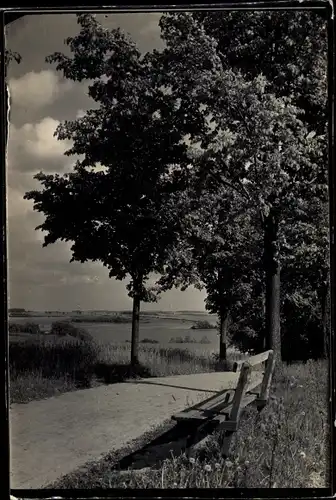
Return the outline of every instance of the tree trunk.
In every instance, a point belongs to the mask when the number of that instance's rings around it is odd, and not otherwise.
[[[271,210],[264,220],[264,252],[265,288],[265,335],[264,346],[265,350],[272,349],[276,359],[281,359],[281,343],[280,320],[280,267],[276,253],[276,244],[278,236],[278,227],[275,214]]]
[[[133,367],[139,363],[139,329],[140,307],[140,300],[139,295],[135,294],[133,298],[133,303],[132,326],[131,349],[131,366]]]
[[[230,312],[226,310],[226,312],[220,314],[220,321],[219,328],[220,338],[219,359],[222,360],[227,360],[227,337],[229,325],[230,316]]]

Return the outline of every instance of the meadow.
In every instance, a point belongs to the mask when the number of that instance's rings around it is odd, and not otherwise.
[[[71,322],[71,317],[63,318],[50,316],[35,318],[11,318],[9,340],[10,403],[24,403],[87,387],[93,387],[102,383],[112,383],[135,377],[150,377],[205,372],[217,369],[217,360],[213,354],[216,350],[214,341],[218,341],[215,329],[204,331],[190,328],[199,321],[152,318],[141,324],[139,365],[135,370],[129,367],[130,353],[130,325],[122,323],[79,323]],[[50,332],[53,323],[54,331]]]

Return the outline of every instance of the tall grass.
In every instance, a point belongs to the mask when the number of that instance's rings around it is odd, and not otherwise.
[[[66,392],[84,387],[90,387],[94,371],[94,367],[97,362],[97,350],[94,344],[73,339],[69,341],[52,342],[44,340],[40,342],[18,341],[9,344],[9,363],[10,397],[11,403],[23,403],[52,396],[61,392]]]
[[[22,403],[85,387],[91,387],[103,382],[108,383],[119,382],[133,376],[154,377],[197,373],[213,371],[217,369],[218,363],[215,357],[211,357],[208,352],[192,353],[186,349],[174,348],[166,348],[155,345],[139,344],[139,366],[134,370],[129,369],[131,347],[129,343],[112,344],[99,344],[92,341],[84,341],[74,337],[59,335],[34,336],[27,333],[26,340],[23,336],[9,343],[10,398],[12,403]]]
[[[141,365],[148,367],[152,376],[166,376],[206,372],[215,370],[217,365],[217,361],[209,355],[207,351],[200,353],[192,353],[187,349],[140,345],[139,348],[139,361]],[[128,364],[130,359],[131,346],[127,343],[117,344],[103,344],[99,349],[98,357],[100,362],[110,364]]]

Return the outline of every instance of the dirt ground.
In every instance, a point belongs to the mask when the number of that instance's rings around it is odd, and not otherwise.
[[[10,409],[11,463],[11,488],[16,489],[41,488],[92,460],[96,460],[110,452],[121,448],[159,425],[172,415],[209,397],[220,390],[233,388],[237,385],[238,374],[231,372],[221,373],[213,373],[177,376],[141,380],[109,385],[67,393],[41,401],[35,401],[25,404],[13,404]]]

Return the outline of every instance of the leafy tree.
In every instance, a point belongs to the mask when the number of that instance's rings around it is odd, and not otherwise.
[[[19,64],[21,62],[22,58],[20,54],[9,49],[5,49],[5,77],[7,77],[8,68],[10,63],[14,61]],[[8,86],[9,85],[5,84],[5,94],[7,105],[9,104],[10,97],[8,91]],[[8,118],[6,121],[5,128],[5,132],[7,140],[9,139],[7,138],[8,132]],[[9,113],[9,109],[7,109],[7,113]]]
[[[298,200],[300,207],[300,212],[296,214],[296,218],[287,228],[284,249],[285,258],[283,268],[284,281],[283,302],[283,307],[287,312],[288,321],[284,333],[285,344],[289,346],[292,341],[291,337],[295,337],[296,333],[301,332],[301,336],[307,336],[304,340],[310,355],[319,357],[322,355],[327,356],[329,350],[328,341],[329,327],[328,323],[329,311],[328,297],[329,287],[329,267],[328,263],[329,245],[329,231],[326,223],[328,216],[325,203],[318,197],[311,195],[310,199]],[[305,323],[305,327],[295,328],[290,328],[291,321],[295,318],[300,319],[301,323]],[[302,352],[302,356],[306,356],[306,352]]]
[[[269,88],[276,96],[291,97],[293,104],[302,110],[298,115],[309,130],[321,135],[326,135],[327,65],[327,21],[317,11],[274,11],[193,12],[194,17],[201,22],[204,30],[216,39],[218,51],[224,54],[228,66],[242,73],[249,81],[262,72],[269,82]],[[328,292],[329,284],[329,247],[328,238],[322,236],[315,224],[315,229],[311,226],[309,241],[324,258],[319,260],[319,273],[321,280],[316,285],[319,291],[321,306],[320,316],[325,337],[326,333]],[[306,209],[312,219],[317,217],[323,227],[324,236],[328,231],[328,200],[326,196],[320,196],[319,213],[311,213],[310,194],[309,192]],[[308,275],[312,273],[310,280],[314,280],[316,265],[310,265],[309,255],[305,254],[307,261],[303,268],[300,262],[303,252],[298,252],[295,265]],[[327,184],[326,166],[327,162],[327,148],[323,147],[324,153],[320,160],[321,170],[325,170],[325,184]],[[299,288],[291,291],[297,296]],[[289,274],[284,272],[285,279]],[[296,226],[297,221],[291,221]],[[325,278],[327,272],[327,282]]]
[[[194,116],[194,110],[202,106],[204,113],[211,117],[213,125],[211,133],[204,133],[201,146],[205,151],[196,162],[200,183],[211,182],[214,190],[224,185],[230,186],[246,201],[246,206],[257,208],[264,234],[264,260],[266,295],[266,327],[265,348],[273,348],[280,356],[280,263],[279,259],[281,226],[286,219],[286,215],[296,210],[296,199],[313,188],[318,192],[325,188],[315,181],[321,175],[319,159],[321,155],[320,138],[308,133],[307,128],[299,118],[303,112],[293,105],[289,97],[276,97],[270,90],[270,86],[265,78],[259,75],[247,80],[238,72],[227,69],[227,62],[218,48],[218,44],[190,14],[168,14],[161,17],[162,36],[167,46],[161,57],[161,64],[165,71],[166,82],[170,80],[173,93],[184,102],[185,114],[192,120]],[[186,68],[185,72],[178,71],[181,67]]]
[[[5,68],[7,69],[10,63],[10,62],[14,61],[18,63],[20,63],[22,59],[21,55],[18,53],[9,49],[6,49],[5,52]]]
[[[179,222],[169,201],[175,192],[184,189],[187,177],[187,146],[182,141],[185,125],[183,116],[174,97],[160,84],[160,78],[150,54],[143,57],[132,41],[118,29],[107,31],[90,15],[78,15],[80,33],[65,40],[72,54],[72,58],[57,52],[46,59],[67,77],[75,81],[89,80],[89,95],[95,102],[95,108],[88,110],[84,116],[73,121],[66,121],[57,128],[56,135],[59,140],[72,140],[72,147],[64,154],[79,157],[71,173],[48,175],[40,172],[35,178],[41,182],[43,190],[27,192],[24,198],[34,200],[34,209],[45,214],[45,221],[38,228],[46,232],[44,247],[59,240],[72,242],[72,261],[98,261],[108,268],[110,277],[122,280],[129,276],[128,293],[133,300],[131,364],[138,363],[139,322],[140,302],[157,301],[159,288],[148,286],[150,273],[161,273],[169,254],[178,246]]]
[[[224,11],[220,12],[208,11],[199,11],[192,13],[197,20],[202,22],[205,32],[210,34],[217,42],[219,51],[224,54],[228,66],[233,69],[238,70],[248,79],[252,79],[262,73],[270,83],[270,89],[278,96],[292,96],[294,104],[303,111],[298,117],[308,125],[309,130],[313,129],[320,134],[325,132],[326,119],[327,77],[327,21],[318,12],[305,10],[297,11],[272,10],[270,11]]]

